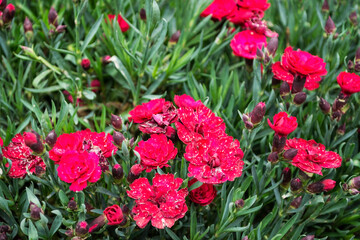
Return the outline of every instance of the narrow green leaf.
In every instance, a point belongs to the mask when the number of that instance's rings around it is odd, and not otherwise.
[[[101,23],[103,20],[104,19],[103,14],[102,14],[95,23],[90,30],[83,43],[81,47],[81,53],[83,53],[86,49],[88,45],[95,35],[99,28]]]

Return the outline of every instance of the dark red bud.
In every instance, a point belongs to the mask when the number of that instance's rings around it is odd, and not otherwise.
[[[304,87],[306,79],[306,77],[298,76],[296,76],[293,81],[292,90],[290,91],[294,94],[302,91]]]
[[[287,150],[286,150],[283,155],[284,159],[289,160],[293,160],[293,158],[297,155],[298,151],[298,149],[292,148]]]
[[[33,145],[37,143],[37,138],[36,134],[35,134],[31,132],[26,132],[23,134],[25,143],[29,148],[32,144]]]
[[[291,207],[296,209],[300,207],[302,200],[302,196],[300,196],[295,198],[294,198],[292,202],[291,203]]]
[[[249,116],[252,123],[255,125],[261,122],[265,114],[266,108],[266,106],[264,102],[259,102],[255,107],[252,112],[250,112]]]
[[[239,199],[235,201],[235,205],[237,208],[241,208],[244,207],[245,202],[244,201],[243,199]]]
[[[115,129],[119,131],[122,129],[122,121],[121,117],[117,116],[118,115],[111,114],[111,123],[114,128]]]
[[[15,8],[13,4],[8,4],[5,9],[2,16],[2,21],[3,19],[4,24],[10,23],[14,17],[15,15]]]
[[[263,51],[259,48],[257,48],[256,53],[256,55],[259,60],[263,60],[264,59],[264,55]]]
[[[337,134],[342,135],[344,135],[346,130],[346,123],[345,123],[340,126],[339,127],[337,130]]]
[[[355,72],[360,72],[360,61],[358,60],[355,65],[354,68]]]
[[[27,32],[33,32],[33,26],[31,22],[27,16],[24,21],[23,27],[24,29],[25,34]]]
[[[287,188],[289,183],[290,183],[292,175],[291,169],[287,167],[285,168],[284,168],[282,172],[283,180],[281,184],[283,187]]]
[[[58,20],[57,22],[58,15],[56,11],[52,6],[51,8],[48,15],[48,20],[49,24],[50,24],[56,27],[58,26]]]
[[[112,169],[112,174],[114,179],[119,180],[121,180],[123,178],[123,174],[124,175],[122,166],[118,164],[116,164]]]
[[[290,183],[290,187],[292,192],[299,192],[297,191],[301,190],[302,186],[302,183],[300,179],[298,178],[294,178],[296,179],[292,179]]]
[[[319,106],[320,108],[323,112],[323,113],[328,114],[330,113],[330,109],[331,109],[330,103],[325,100],[324,98],[320,98]]]
[[[317,183],[313,183],[309,185],[308,184],[307,190],[311,193],[320,193],[324,191],[324,184],[321,182],[315,182]]]
[[[39,220],[40,218],[40,213],[43,213],[43,210],[35,204],[31,202],[30,203],[30,215],[32,220]]]
[[[276,132],[273,139],[272,150],[273,152],[277,152],[281,153],[283,150],[286,143],[286,137],[282,136],[279,136]]]
[[[322,11],[329,11],[329,5],[327,0],[324,0],[322,7]]]
[[[252,128],[253,130],[254,125],[252,124],[248,115],[247,114],[243,114],[242,118],[244,122],[246,128],[251,130]]]
[[[110,63],[110,60],[111,56],[107,55],[101,58],[102,65],[103,64],[104,65],[106,65]]]
[[[83,60],[82,58],[81,64],[82,68],[86,71],[90,69],[91,64],[89,59],[85,58]]]
[[[78,209],[76,201],[73,199],[71,199],[68,203],[67,207],[71,210],[74,211]]]
[[[352,178],[349,182],[349,188],[351,188],[360,189],[360,176],[359,176]]]
[[[134,140],[135,142],[134,138],[131,138],[129,141],[129,147],[132,148],[133,148],[134,144]]]
[[[287,96],[290,92],[290,87],[288,83],[284,81],[283,80],[280,86],[280,96]]]
[[[84,237],[89,231],[89,226],[86,221],[80,221],[82,222],[78,222],[75,229],[75,234],[80,237]]]
[[[0,233],[5,233],[10,232],[11,229],[10,226],[6,225],[1,225],[0,228]]]
[[[36,165],[35,168],[35,175],[40,178],[46,173],[46,170],[42,167],[38,165]]]
[[[7,0],[0,0],[0,11],[1,11],[5,9],[7,4]]]
[[[269,54],[273,57],[274,57],[278,47],[278,38],[276,37],[272,38],[268,41],[267,49]]]
[[[171,43],[177,43],[179,39],[181,34],[180,30],[177,30],[171,37],[169,41]]]
[[[44,151],[44,147],[43,143],[39,134],[32,130],[31,132],[26,132],[23,134],[25,142],[26,145],[36,154],[42,154]]]
[[[314,240],[315,238],[315,236],[313,235],[309,235],[305,237],[300,240]]]
[[[113,133],[113,141],[115,144],[116,145],[119,147],[123,146],[122,145],[122,143],[125,139],[124,135],[122,133],[115,131]]]
[[[52,149],[56,143],[57,139],[57,135],[55,131],[56,130],[51,130],[53,131],[50,131],[45,140],[46,144],[47,143]]]
[[[355,66],[353,61],[349,60],[348,63],[347,68],[349,72],[353,71]]]
[[[278,153],[277,152],[273,152],[269,155],[267,160],[272,163],[277,163],[278,161]]]
[[[65,32],[67,26],[65,25],[60,25],[56,27],[56,31],[57,33],[61,33]]]
[[[357,15],[356,11],[354,11],[350,13],[349,18],[351,22],[353,25],[357,25]]]
[[[146,12],[144,8],[141,8],[140,11],[140,16],[141,20],[146,21],[147,17],[146,16]]]
[[[121,208],[124,215],[129,215],[130,214],[130,210],[128,206],[127,205],[123,205],[122,208]]]
[[[69,228],[71,229],[66,230],[65,235],[69,237],[72,237],[74,234],[73,229]]]
[[[336,27],[334,22],[333,21],[329,15],[327,22],[326,20],[325,28],[325,32],[328,34],[332,34],[336,31]]]
[[[100,228],[104,226],[107,222],[108,221],[105,215],[103,214],[101,215],[92,221],[89,226],[89,233],[95,232],[99,230],[100,230]]]
[[[297,92],[294,98],[294,100],[293,100],[296,105],[300,105],[304,103],[306,100],[307,96],[305,92],[299,92],[298,94]]]
[[[356,195],[360,193],[360,191],[356,189],[352,188],[348,190],[351,195]]]
[[[355,55],[355,63],[360,62],[360,47],[358,48],[357,49]]]

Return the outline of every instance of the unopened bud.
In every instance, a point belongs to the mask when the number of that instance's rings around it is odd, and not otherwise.
[[[272,38],[269,41],[267,46],[267,50],[270,56],[271,55],[273,57],[274,57],[278,47],[278,38],[276,37]]]
[[[281,153],[283,151],[284,147],[286,144],[286,137],[284,136],[279,136],[276,132],[273,139],[272,150],[273,152],[277,152]]]
[[[297,92],[293,100],[293,101],[296,105],[300,105],[304,103],[306,100],[307,96],[305,92],[299,92],[298,94]]]
[[[329,11],[329,5],[327,0],[324,0],[322,7],[322,11]]]
[[[235,206],[238,208],[243,208],[245,203],[243,199],[239,199],[235,201]]]
[[[283,80],[280,86],[280,96],[285,97],[283,96],[287,96],[290,92],[290,87],[288,83],[284,81]]]
[[[104,65],[106,65],[110,63],[110,60],[111,56],[107,55],[101,58],[102,65],[103,64]]]
[[[46,173],[46,170],[42,167],[38,165],[36,165],[35,168],[35,175],[40,178]]]
[[[349,18],[351,22],[353,25],[357,25],[357,15],[356,11],[354,11],[350,13]]]
[[[105,215],[103,214],[101,215],[92,221],[90,225],[89,226],[89,230],[88,232],[90,233],[95,232],[99,230],[100,230],[100,228],[104,226],[107,222],[108,221]]]
[[[5,233],[10,232],[11,229],[10,226],[6,225],[1,225],[0,228],[0,233]]]
[[[264,59],[264,55],[263,51],[259,48],[257,48],[256,53],[256,55],[259,60],[263,60]]]
[[[91,64],[89,59],[85,58],[83,60],[82,58],[81,64],[82,68],[86,71],[90,69]]]
[[[122,133],[115,131],[113,133],[113,141],[115,144],[116,145],[121,148],[122,144],[125,139],[124,135]]]
[[[352,188],[347,191],[352,195],[356,195],[360,193],[360,191],[356,189]]]
[[[355,72],[360,72],[360,62],[358,61],[357,61],[354,67]]]
[[[324,184],[321,183],[323,182],[315,182],[317,183],[313,183],[309,185],[308,185],[307,189],[310,193],[314,193],[314,194],[323,192],[324,190]]]
[[[169,41],[171,43],[177,43],[179,39],[181,34],[180,30],[177,30],[171,37]]]
[[[261,102],[257,104],[253,110],[253,111],[250,112],[249,115],[251,123],[255,125],[261,122],[265,114],[266,108],[266,106],[264,102]]]
[[[127,177],[127,181],[130,183],[131,183],[137,179],[138,179],[141,173],[144,169],[140,164],[137,164],[132,166],[129,173]]]
[[[34,153],[39,155],[43,153],[44,151],[44,147],[43,143],[39,134],[32,130],[31,132],[26,132],[23,134],[25,143]]]
[[[141,8],[140,11],[140,16],[141,20],[146,21],[147,17],[146,16],[146,12],[144,8]]]
[[[291,207],[295,209],[299,208],[301,204],[302,200],[302,196],[301,196],[294,198],[292,202],[291,203]]]
[[[282,172],[283,180],[281,184],[282,187],[287,188],[288,188],[289,184],[291,180],[292,175],[291,170],[291,169],[287,167],[285,168],[284,168]]]
[[[117,116],[118,115],[111,114],[111,123],[114,128],[115,129],[119,131],[122,129],[122,121],[121,117]]]
[[[319,106],[323,113],[328,114],[330,113],[330,109],[331,109],[330,103],[325,100],[324,98],[320,98]]]
[[[1,11],[5,9],[7,4],[7,0],[0,0],[0,11]]]
[[[78,209],[76,201],[75,201],[73,197],[68,203],[67,207],[71,210],[74,211]]]
[[[272,163],[273,163],[273,164],[278,162],[278,153],[276,152],[272,152],[268,157],[268,159],[267,160]]]
[[[347,68],[349,72],[353,71],[355,66],[353,61],[349,60],[348,63]]]
[[[298,151],[298,149],[292,148],[287,150],[286,150],[283,155],[284,159],[289,160],[293,160],[293,158],[297,155]]]
[[[52,148],[53,148],[57,141],[57,135],[55,131],[56,130],[51,130],[53,131],[50,131],[45,140],[46,143]]]
[[[26,55],[30,57],[35,59],[39,57],[35,54],[35,53],[33,49],[25,46],[21,46],[22,49]]]
[[[301,190],[302,186],[302,183],[300,179],[298,178],[294,178],[296,179],[292,179],[290,185],[291,191],[294,192],[299,192],[297,191]]]
[[[360,176],[359,176],[352,178],[349,182],[349,188],[351,188],[360,189]]]
[[[7,24],[11,22],[15,15],[15,8],[13,4],[8,4],[5,9],[3,13],[2,18],[4,24]]]
[[[65,25],[59,25],[60,26],[57,26],[55,31],[57,32],[55,33],[61,33],[65,32],[67,26]]]
[[[121,208],[124,215],[129,215],[130,214],[130,210],[128,206],[127,205],[123,205],[122,208]]]
[[[114,179],[117,180],[121,180],[123,178],[123,174],[124,175],[122,166],[118,164],[116,164],[112,169],[112,174]]]
[[[346,130],[346,123],[345,123],[341,125],[340,125],[338,129],[337,130],[337,134],[342,135],[344,135]]]
[[[294,94],[302,91],[304,87],[306,79],[306,77],[300,76],[296,76],[293,81],[292,90],[290,91]]]
[[[30,215],[32,220],[39,220],[40,218],[40,213],[43,213],[43,210],[34,203],[32,202],[30,202]]]
[[[327,22],[326,20],[325,28],[325,32],[330,35],[331,34],[335,33],[336,29],[335,23],[333,21],[329,15]]]
[[[330,179],[326,179],[320,182],[322,183],[324,187],[323,186],[324,191],[328,192],[329,191],[333,189],[336,185],[336,181]]]
[[[314,240],[315,238],[315,236],[313,235],[309,235],[307,236],[302,238],[301,240]]]
[[[129,141],[128,145],[130,149],[132,149],[134,145],[135,140],[133,139],[135,138],[131,138]]]
[[[67,230],[66,229],[65,235],[69,237],[72,237],[74,234],[73,229],[71,228]]]
[[[33,26],[31,22],[27,16],[24,21],[23,26],[24,32],[27,39],[29,42],[32,39],[33,35]]]
[[[58,15],[56,11],[52,6],[51,8],[48,15],[48,20],[49,24],[50,24],[56,27],[58,26],[58,20],[57,22]]]
[[[253,130],[254,125],[252,124],[248,115],[247,114],[243,114],[242,117],[243,120],[246,128],[251,130],[252,128]]]
[[[87,222],[85,221],[80,221],[82,222],[78,222],[75,229],[75,234],[80,237],[84,237],[89,231],[89,226]]]
[[[355,63],[356,63],[360,62],[360,47],[358,48],[357,49],[355,55]]]

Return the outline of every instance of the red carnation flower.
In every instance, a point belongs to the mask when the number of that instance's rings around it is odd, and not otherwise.
[[[55,145],[49,152],[49,157],[58,165],[61,161],[62,157],[66,152],[71,151],[76,151],[80,153],[84,151],[94,153],[99,156],[100,160],[100,165],[103,171],[108,170],[108,161],[105,159],[107,158],[117,151],[117,147],[112,143],[112,136],[103,132],[101,133],[92,132],[88,129],[82,131],[78,131],[74,133],[67,134],[63,134],[59,136]]]
[[[174,225],[175,221],[184,217],[188,209],[186,204],[185,197],[187,196],[188,192],[186,188],[178,190],[183,181],[181,178],[175,178],[173,174],[168,174],[160,175],[156,173],[153,179],[153,185],[151,186],[147,178],[142,178],[135,180],[130,186],[131,190],[127,191],[128,197],[135,199],[136,204],[132,210],[133,218],[136,222],[136,223],[140,228],[144,228],[150,220],[153,226],[159,229],[163,229],[166,227],[170,228]]]
[[[99,165],[99,156],[94,153],[89,153],[85,151],[80,153],[76,151],[67,151],[62,157],[58,168],[57,169],[59,178],[63,181],[71,184],[70,186],[70,190],[76,192],[81,191],[87,187],[87,182],[96,182],[100,179],[101,175],[101,169]]]
[[[244,8],[253,9],[251,10],[265,11],[272,5],[266,1],[268,0],[238,0],[237,3],[240,7]]]
[[[0,147],[3,147],[3,140],[0,136]]]
[[[338,75],[337,80],[337,81],[341,88],[341,90],[343,94],[348,96],[354,93],[360,92],[360,76],[359,76],[354,73],[342,72]]]
[[[236,8],[236,4],[234,0],[215,0],[199,15],[202,17],[206,17],[210,15],[211,15],[213,20],[218,20],[219,22],[223,18],[227,16],[231,13],[234,8]]]
[[[178,109],[178,114],[180,122],[175,123],[178,133],[180,140],[186,144],[188,144],[192,141],[202,139],[204,136],[205,138],[212,137],[220,137],[226,135],[225,131],[226,125],[220,117],[216,117],[214,113],[208,108],[204,105],[200,105],[195,109],[188,107]]]
[[[21,134],[16,134],[8,146],[3,148],[3,153],[4,157],[10,159],[12,162],[11,168],[9,172],[9,177],[14,178],[23,178],[28,174],[26,172],[35,173],[36,166],[42,167],[40,168],[46,169],[46,166],[41,157],[33,155],[32,154],[33,151],[27,146],[26,146],[24,138]]]
[[[199,140],[191,142],[186,148],[186,152],[184,155],[185,159],[190,162],[188,169],[189,177],[193,176],[202,183],[219,184],[228,181],[232,181],[236,178],[241,176],[244,163],[242,160],[243,156],[243,152],[240,148],[240,144],[238,140],[234,140],[231,136],[222,136],[224,137],[210,138],[203,138]]]
[[[260,10],[256,10],[247,8],[239,7],[234,7],[231,12],[227,17],[228,20],[233,23],[237,25],[242,25],[246,22],[256,18],[260,19],[263,18],[264,14],[264,12]]]
[[[231,41],[230,45],[235,55],[249,59],[255,59],[256,55],[257,49],[261,49],[264,45],[265,48],[267,44],[266,41],[266,36],[262,34],[258,34],[258,33],[252,30],[246,30],[241,32],[237,33]]]
[[[213,186],[215,185],[203,183],[201,186],[195,189],[190,191],[189,196],[191,201],[195,203],[202,205],[200,206],[205,206],[209,204],[213,201],[217,194],[216,188]],[[195,183],[198,182],[197,179],[194,178],[189,181],[189,187]]]
[[[85,58],[83,60],[82,58],[81,65],[84,70],[89,70],[91,65],[91,63],[89,59]]]
[[[293,139],[289,139],[286,141],[285,150],[293,148],[298,149],[298,153],[293,159],[291,163],[302,171],[310,173],[314,173],[322,175],[322,168],[337,168],[341,166],[341,162],[342,160],[340,156],[336,153],[331,151],[326,151],[324,144],[317,143],[313,140],[306,140],[299,138],[295,138]]]
[[[134,109],[129,112],[130,117],[129,118],[129,122],[133,121],[135,123],[142,123],[146,121],[151,120],[153,115],[156,114],[161,113],[163,109],[163,107],[165,103],[165,99],[153,99],[155,100],[150,100],[150,101],[141,105],[136,106]]]
[[[280,136],[284,136],[285,137],[288,135],[296,129],[298,125],[297,120],[297,118],[292,116],[288,117],[288,114],[285,112],[281,112],[279,113],[274,115],[273,120],[274,124],[271,123],[270,119],[268,119],[268,123],[271,128]]]
[[[126,32],[129,28],[130,27],[129,25],[123,18],[119,13],[117,16],[117,21],[122,32]],[[108,14],[108,17],[111,22],[112,23],[115,18],[116,15],[110,14]]]
[[[145,141],[140,141],[135,149],[141,156],[141,164],[146,170],[146,172],[150,172],[153,169],[165,167],[171,167],[167,164],[169,160],[174,159],[177,153],[177,150],[171,140],[167,140],[167,137],[163,134],[158,134],[160,135],[152,134],[149,140]]]
[[[103,213],[106,217],[108,221],[107,225],[118,225],[124,221],[124,218],[122,210],[119,205],[112,205],[114,206],[107,207],[104,211]]]
[[[203,104],[200,100],[196,101],[190,96],[185,94],[181,95],[182,96],[175,95],[174,100],[175,103],[177,107],[181,108],[185,107],[189,107],[194,109],[199,106],[203,105]]]
[[[277,62],[272,65],[272,70],[274,74],[274,78],[285,81],[289,84],[291,89],[294,79],[297,75],[302,77],[306,77],[305,88],[309,90],[313,90],[319,87],[319,83],[321,80],[321,76],[327,75],[326,64],[323,59],[317,56],[314,56],[307,52],[303,51],[299,49],[295,51],[291,47],[287,47],[282,57],[281,62]]]

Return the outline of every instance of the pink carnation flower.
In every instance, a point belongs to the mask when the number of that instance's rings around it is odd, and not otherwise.
[[[231,47],[233,51],[234,55],[242,57],[249,59],[255,59],[257,50],[267,46],[266,40],[266,36],[264,34],[260,34],[252,30],[246,30],[241,32],[240,32],[235,35],[230,44]]]

